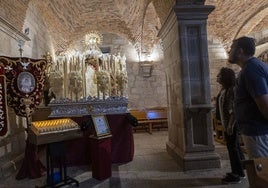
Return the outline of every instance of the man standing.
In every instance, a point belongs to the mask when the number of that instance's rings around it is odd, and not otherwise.
[[[242,137],[250,159],[260,157],[268,157],[268,65],[253,56],[255,53],[255,39],[248,37],[242,37],[233,41],[229,54],[229,62],[232,64],[236,64],[241,67],[241,71],[239,74],[235,91],[235,106],[234,104],[235,112],[235,116],[241,131]]]

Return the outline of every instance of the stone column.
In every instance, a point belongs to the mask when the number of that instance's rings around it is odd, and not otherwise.
[[[163,41],[163,46],[165,61],[165,69],[167,77],[167,87],[169,112],[169,139],[166,146],[169,154],[182,166],[183,170],[188,170],[214,168],[220,168],[220,158],[215,152],[213,137],[212,121],[211,114],[212,105],[211,105],[209,68],[208,55],[207,32],[206,24],[208,16],[214,8],[214,6],[198,5],[176,5],[170,14],[160,31],[159,34]]]

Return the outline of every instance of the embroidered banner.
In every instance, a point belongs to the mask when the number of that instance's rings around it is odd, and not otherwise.
[[[6,84],[5,77],[2,73],[2,71],[0,71],[1,72],[0,75],[0,136],[5,136],[8,130],[8,120],[7,109],[7,105],[6,89]],[[1,66],[1,70],[3,69]]]
[[[45,77],[45,71],[47,63],[45,59],[33,59],[24,57],[20,58],[12,57],[0,56],[0,66],[5,67],[5,72],[7,96],[7,106],[13,108],[16,114],[16,115],[26,117],[31,115],[34,111],[37,106],[41,103],[42,99],[42,94],[44,85]]]

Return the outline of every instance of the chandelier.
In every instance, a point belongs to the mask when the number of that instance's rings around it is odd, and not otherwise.
[[[98,46],[99,45],[101,44],[103,40],[103,36],[97,31],[92,31],[85,35],[84,45],[85,43],[85,54],[88,58],[88,56],[94,57],[96,58],[101,57],[102,53],[102,52]]]

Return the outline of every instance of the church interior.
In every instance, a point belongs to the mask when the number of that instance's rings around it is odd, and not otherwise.
[[[51,166],[55,165],[60,170],[62,163],[53,161],[53,155],[67,156],[68,174],[76,179],[64,175],[63,186],[98,187],[231,187],[249,187],[248,179],[238,185],[222,185],[220,179],[230,168],[225,143],[220,128],[215,127],[214,116],[214,99],[221,88],[217,81],[217,74],[222,67],[232,68],[238,75],[240,68],[236,65],[232,65],[227,62],[229,50],[233,40],[242,36],[250,36],[256,40],[256,57],[268,64],[268,2],[264,0],[92,0],[0,0],[0,104],[0,154],[0,182],[5,187],[34,187],[44,182],[51,186],[57,178]],[[43,124],[57,123],[56,129],[42,127]],[[134,124],[129,114],[133,114],[137,118]],[[54,131],[59,135],[53,137],[48,134]],[[155,111],[161,117],[154,120]],[[79,143],[71,141],[80,138]],[[68,139],[67,144],[60,142]]]

